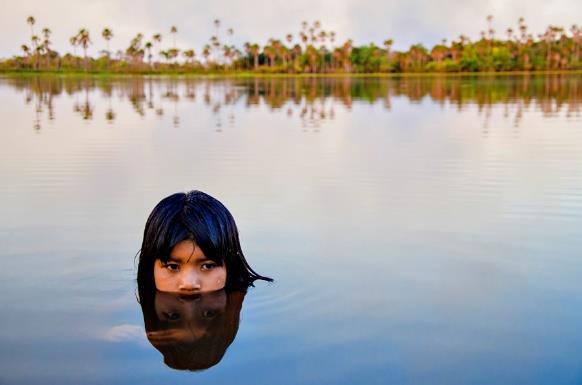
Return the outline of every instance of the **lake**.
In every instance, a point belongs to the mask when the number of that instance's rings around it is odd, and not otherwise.
[[[0,77],[0,261],[0,384],[229,384],[517,384],[582,384],[582,74],[573,75],[452,77],[197,79],[166,78]],[[275,279],[275,283],[258,282],[243,298],[205,297],[195,303],[155,297],[181,316],[201,314],[207,325],[190,332],[212,333],[214,319],[220,319],[222,329],[231,331],[226,346],[206,370],[186,370],[189,351],[169,353],[146,338],[143,313],[136,296],[136,261],[147,216],[161,197],[196,188],[221,199],[238,223],[243,250],[254,269]],[[195,354],[204,354],[214,348],[206,346]]]

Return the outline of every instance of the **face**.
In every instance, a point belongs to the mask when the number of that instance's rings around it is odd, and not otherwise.
[[[148,330],[147,337],[154,346],[159,346],[168,344],[194,342],[202,337],[206,334],[208,329],[220,314],[224,313],[227,303],[226,295],[224,291],[220,290],[200,296],[191,297],[183,297],[168,293],[158,292],[155,298],[155,308],[157,317],[160,322],[159,329],[153,330]]]
[[[163,262],[158,258],[154,264],[154,275],[155,285],[158,291],[177,293],[185,295],[195,294],[223,289],[225,285],[227,272],[225,266],[220,266],[215,262],[207,258],[199,247],[193,242],[189,240],[184,240],[175,245],[171,251],[170,256],[167,262]]]

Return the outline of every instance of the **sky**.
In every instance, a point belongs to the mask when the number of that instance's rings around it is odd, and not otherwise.
[[[67,41],[83,26],[90,31],[93,44],[89,52],[93,54],[106,47],[101,35],[103,27],[111,27],[114,36],[110,44],[112,51],[127,47],[131,38],[141,31],[149,39],[155,32],[163,35],[162,45],[169,47],[173,44],[169,31],[172,25],[177,26],[176,45],[180,48],[194,48],[197,53],[216,31],[212,21],[217,18],[222,22],[218,34],[224,42],[227,38],[226,30],[233,27],[234,33],[230,41],[240,47],[247,41],[263,44],[271,37],[283,39],[287,33],[299,34],[302,21],[320,21],[323,29],[336,31],[337,42],[352,38],[356,45],[374,43],[380,46],[387,37],[394,40],[394,50],[406,49],[412,44],[421,43],[429,47],[445,38],[449,41],[463,34],[473,38],[479,37],[480,31],[487,29],[486,15],[494,15],[493,26],[499,36],[505,37],[507,26],[516,29],[518,17],[524,17],[530,31],[536,35],[542,32],[549,25],[559,25],[568,28],[573,24],[582,25],[582,0],[454,0],[448,1],[422,0],[391,1],[387,0],[170,0],[156,0],[0,0],[0,58],[20,54],[20,44],[29,44],[31,30],[25,19],[30,15],[36,18],[35,31],[38,35],[43,27],[49,27],[52,31],[53,48],[61,52],[73,50]]]

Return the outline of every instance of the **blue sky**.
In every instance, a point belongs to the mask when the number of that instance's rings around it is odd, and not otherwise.
[[[18,53],[21,43],[28,43],[30,30],[26,22],[27,15],[34,15],[37,20],[36,28],[37,34],[45,25],[52,29],[54,46],[58,51],[69,50],[68,39],[82,26],[88,28],[92,35],[93,44],[92,53],[106,46],[100,34],[104,26],[110,26],[115,34],[110,46],[114,50],[126,47],[130,39],[139,32],[145,33],[146,38],[157,32],[162,33],[165,44],[171,44],[169,30],[172,24],[178,28],[177,45],[182,48],[193,48],[198,52],[215,31],[212,21],[216,18],[221,20],[220,34],[226,39],[226,29],[232,27],[235,32],[231,42],[241,45],[247,40],[264,44],[269,37],[283,38],[287,33],[297,34],[303,20],[309,21],[320,20],[324,29],[336,31],[338,41],[353,38],[356,44],[374,42],[379,45],[385,38],[393,38],[395,49],[404,49],[415,43],[422,43],[429,46],[446,38],[450,41],[462,34],[475,38],[486,28],[486,14],[494,15],[493,25],[499,35],[504,35],[508,26],[516,27],[518,18],[523,16],[532,33],[538,35],[548,24],[559,25],[569,28],[574,23],[582,24],[582,2],[577,0],[528,1],[524,0],[454,0],[445,2],[424,0],[391,1],[335,0],[246,0],[242,1],[222,0],[162,0],[84,0],[80,1],[62,0],[0,0],[0,56],[5,57]]]

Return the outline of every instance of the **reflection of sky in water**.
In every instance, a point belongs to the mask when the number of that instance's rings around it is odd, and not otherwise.
[[[289,91],[266,91],[284,87],[280,84],[175,82],[179,101],[163,95],[169,83],[159,80],[152,83],[153,110],[144,102],[143,117],[129,101],[133,93],[148,95],[148,82],[115,81],[87,91],[70,79],[71,91],[52,96],[53,121],[48,119],[46,102],[39,113],[40,129],[34,129],[36,98],[47,98],[44,84],[12,79],[0,80],[0,112],[5,119],[0,135],[0,257],[4,266],[0,272],[0,383],[146,383],[203,381],[249,383],[387,383],[578,383],[582,374],[582,363],[577,356],[582,340],[577,326],[582,322],[580,272],[582,208],[582,132],[580,128],[580,76],[524,83],[518,79],[469,81],[453,79],[437,87],[434,81],[354,81],[333,96],[331,80],[304,86],[299,96]],[[240,228],[244,251],[255,269],[278,280],[271,286],[261,283],[245,297],[237,338],[217,366],[199,374],[169,370],[143,335],[143,320],[135,296],[133,256],[137,253],[146,216],[161,196],[195,187],[220,198],[233,213]],[[321,88],[326,119],[310,118],[309,96]],[[86,121],[73,107],[88,97],[93,117]],[[247,106],[250,95],[263,95],[259,105]],[[114,122],[107,123],[106,111],[114,110]],[[438,87],[448,89],[448,96],[439,98]],[[205,92],[219,102],[205,103]],[[23,103],[27,93],[33,95],[30,104]],[[193,100],[186,97],[188,90],[196,92]]]

